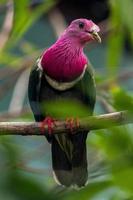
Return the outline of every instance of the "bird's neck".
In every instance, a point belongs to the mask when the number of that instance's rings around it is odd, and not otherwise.
[[[84,43],[83,45],[82,41],[81,43],[79,39],[73,36],[68,36],[70,35],[63,34],[56,42],[53,46],[53,47],[57,47],[59,48],[60,46],[64,48],[66,48],[72,51],[73,52],[77,51],[77,50],[81,52],[82,54],[83,52]]]
[[[41,63],[44,70],[46,74],[50,76],[52,78],[58,81],[67,82],[72,81],[78,77],[82,74],[84,70],[85,64],[87,64],[87,59],[83,52],[83,45],[79,43],[77,39],[73,38],[70,38],[66,37],[63,35],[62,37],[58,39],[56,43],[49,48],[43,55]]]

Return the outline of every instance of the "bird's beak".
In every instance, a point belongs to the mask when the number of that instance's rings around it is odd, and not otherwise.
[[[101,39],[98,33],[94,31],[94,32],[91,33],[92,36],[94,40],[95,40],[100,43],[101,43]]]

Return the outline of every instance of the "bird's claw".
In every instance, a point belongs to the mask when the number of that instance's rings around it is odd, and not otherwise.
[[[45,132],[45,127],[48,127],[48,134],[51,135],[54,127],[55,125],[56,127],[56,123],[54,122],[58,121],[54,119],[48,116],[48,117],[45,118],[41,123],[41,131],[43,135]]]
[[[72,134],[74,130],[72,129],[76,128],[74,127],[79,128],[80,125],[79,120],[77,117],[76,119],[72,117],[71,118],[67,118],[66,121],[66,128],[70,129],[70,131]]]

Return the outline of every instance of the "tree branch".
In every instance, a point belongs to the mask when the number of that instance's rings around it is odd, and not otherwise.
[[[109,127],[122,125],[126,124],[133,123],[133,115],[132,115],[125,111],[120,111],[122,112],[117,112],[101,115],[97,116],[93,116],[85,118],[79,119],[79,123],[80,123],[79,127],[76,126],[76,120],[74,123],[73,129],[73,133],[77,133],[83,131],[87,131],[92,130],[109,128]],[[41,131],[41,123],[33,122],[0,122],[0,135],[43,135],[43,134]],[[70,131],[69,127],[66,127],[66,125],[65,121],[57,121],[55,126],[54,126],[52,134],[70,133]],[[44,134],[48,134],[48,128],[46,125],[45,129],[45,133]]]

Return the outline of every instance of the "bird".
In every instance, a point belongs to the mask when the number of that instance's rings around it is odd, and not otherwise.
[[[87,111],[84,117],[93,114],[96,98],[96,88],[94,76],[94,71],[87,57],[84,52],[84,48],[86,44],[93,41],[101,43],[101,38],[99,35],[100,28],[91,20],[83,18],[73,20],[55,42],[48,49],[44,50],[40,57],[37,60],[30,73],[29,79],[28,90],[29,103],[36,122],[42,122],[45,126],[47,123],[49,130],[49,134],[44,134],[51,147],[52,161],[53,175],[57,183],[65,187],[70,187],[75,186],[79,188],[83,187],[87,184],[88,178],[87,152],[86,145],[86,141],[88,132],[84,131],[73,134],[71,129],[70,134],[66,133],[60,134],[52,134],[52,127],[58,119],[51,110],[47,110],[47,103],[52,101],[52,105],[58,105],[58,110],[61,111],[60,103],[68,100],[72,103],[73,107],[76,101],[85,107]],[[70,117],[68,113],[65,114],[69,122],[72,122]],[[72,124],[70,123],[70,130]],[[76,117],[80,117],[80,115]]]

